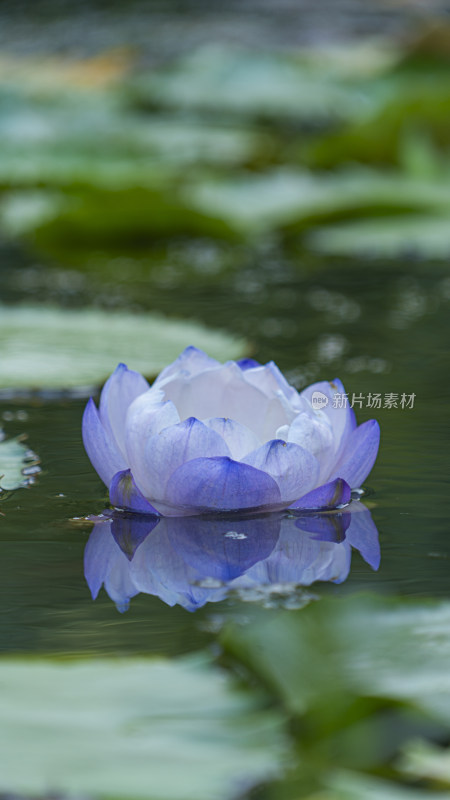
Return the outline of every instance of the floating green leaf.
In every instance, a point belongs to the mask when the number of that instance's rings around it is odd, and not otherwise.
[[[306,245],[314,250],[333,255],[357,256],[372,256],[394,258],[416,256],[439,259],[450,257],[450,212],[448,217],[438,216],[429,216],[383,217],[369,220],[348,222],[317,228],[306,236]]]
[[[39,469],[37,456],[24,445],[20,437],[7,440],[2,439],[2,433],[0,430],[0,491],[10,491],[28,485],[32,479],[32,477]]]
[[[120,361],[150,377],[157,373],[189,344],[195,345],[222,361],[238,357],[245,352],[245,343],[233,335],[211,330],[195,322],[172,320],[156,314],[134,314],[122,312],[109,312],[99,309],[67,310],[42,306],[21,306],[17,307],[0,307],[0,387],[26,388],[27,389],[89,387],[100,385]]]
[[[213,668],[206,659],[192,657],[175,662],[132,659],[75,660],[60,662],[41,659],[32,661],[5,659],[0,664],[0,782],[1,790],[35,795],[53,792],[138,800],[225,800],[278,773],[286,748],[281,716],[275,712],[261,710],[260,703],[254,696],[237,692],[225,674]]]
[[[402,76],[390,75],[387,79],[387,99],[381,108],[374,107],[374,111],[365,118],[349,124],[343,129],[325,135],[315,140],[304,154],[306,160],[312,167],[327,168],[355,162],[376,165],[401,165],[405,135],[425,132],[433,144],[442,151],[450,144],[448,121],[450,110],[450,95],[448,74],[420,75],[413,72]]]
[[[51,97],[22,96],[16,88],[7,92],[0,87],[0,101],[5,112],[0,120],[0,184],[29,187],[33,185],[56,186],[79,184],[109,188],[143,186],[154,187],[166,182],[191,165],[214,164],[225,166],[238,165],[254,157],[267,146],[268,137],[248,126],[224,124],[173,115],[142,114],[134,111],[120,93],[102,92],[54,92]]]
[[[363,168],[342,170],[334,174],[314,174],[308,171],[291,168],[283,168],[255,175],[247,174],[234,178],[199,181],[186,191],[186,201],[203,213],[217,217],[242,232],[257,232],[281,226],[302,228],[321,220],[359,216],[389,211],[409,211],[450,207],[450,192],[448,181],[431,181],[394,173],[382,173]]]

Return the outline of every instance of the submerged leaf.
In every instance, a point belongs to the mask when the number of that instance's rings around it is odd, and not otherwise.
[[[0,701],[0,770],[2,790],[36,795],[50,792],[138,800],[225,800],[278,773],[287,749],[280,714],[263,710],[254,696],[237,692],[225,674],[213,668],[207,659],[190,657],[176,662],[144,659],[77,660],[62,662],[41,659],[29,662],[9,659],[0,662],[0,681],[3,689]]]
[[[214,357],[223,360],[240,357],[245,351],[245,341],[224,332],[214,331],[194,322],[172,320],[156,314],[134,314],[123,312],[109,312],[98,309],[68,310],[42,306],[21,306],[17,307],[0,307],[0,388],[9,387],[31,389],[52,388],[91,387],[100,385],[120,361],[150,377],[157,373],[189,344],[205,349]]]

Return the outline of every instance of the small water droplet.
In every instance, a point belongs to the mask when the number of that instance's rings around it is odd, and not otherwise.
[[[242,540],[247,538],[248,537],[244,534],[236,531],[229,531],[224,534],[224,537],[229,538],[235,540]]]
[[[224,583],[217,579],[211,577],[207,577],[195,583],[195,585],[201,588],[208,589],[218,589],[225,585]]]

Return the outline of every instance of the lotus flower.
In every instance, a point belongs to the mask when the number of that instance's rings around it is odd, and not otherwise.
[[[192,612],[210,602],[220,602],[232,591],[257,599],[274,590],[290,593],[298,586],[308,586],[317,581],[343,582],[349,574],[352,548],[357,549],[372,569],[377,570],[380,562],[378,533],[369,511],[357,500],[341,511],[322,514],[309,513],[301,515],[282,513],[252,516],[232,515],[213,518],[205,517],[161,518],[145,515],[111,512],[97,519],[85,550],[85,576],[94,600],[103,585],[120,612],[126,611],[131,598],[140,592],[160,597],[168,606],[178,604]]]
[[[273,362],[263,366],[250,359],[222,364],[193,347],[188,347],[173,363],[162,371],[151,387],[141,375],[120,364],[103,387],[98,410],[91,397],[83,417],[83,441],[92,464],[108,488],[112,505],[143,513],[151,513],[163,516],[181,516],[233,511],[268,512],[289,508],[304,510],[335,508],[350,501],[351,489],[360,486],[373,466],[379,446],[379,425],[374,419],[357,426],[353,410],[339,402],[345,391],[339,380],[316,383],[299,393],[287,381]],[[313,400],[320,397],[320,408]]]

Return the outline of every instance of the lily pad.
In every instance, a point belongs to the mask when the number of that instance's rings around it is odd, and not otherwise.
[[[208,110],[216,110],[246,116],[258,116],[279,119],[293,119],[323,121],[352,118],[366,111],[371,99],[361,92],[360,86],[339,76],[334,68],[315,64],[307,59],[295,58],[287,55],[245,51],[237,48],[232,49],[213,45],[201,48],[167,70],[142,76],[134,82],[133,87],[138,97],[168,107]]]
[[[226,222],[240,232],[256,232],[282,226],[290,228],[303,227],[319,221],[393,211],[418,211],[450,207],[450,193],[448,181],[431,181],[390,172],[380,173],[364,168],[342,170],[334,174],[314,174],[310,171],[284,167],[256,175],[248,173],[234,178],[201,180],[186,189],[185,201],[204,214],[211,215]]]
[[[33,480],[33,476],[39,471],[37,456],[24,445],[21,437],[5,440],[2,439],[3,434],[0,430],[0,495],[2,491],[10,491],[27,485]]]
[[[236,691],[228,677],[213,667],[205,657],[191,657],[174,662],[137,659],[75,660],[60,662],[42,659],[31,661],[7,659],[0,662],[0,681],[3,690],[0,701],[0,778],[2,791],[36,795],[52,792],[135,800],[226,800],[279,773],[281,762],[287,751],[281,714],[263,709],[257,697]]]
[[[49,98],[22,96],[15,86],[7,91],[0,86],[0,99],[4,112],[0,125],[0,183],[10,186],[57,186],[83,183],[89,186],[130,188],[136,186],[154,187],[165,183],[191,165],[212,164],[225,166],[238,165],[264,152],[272,139],[248,126],[224,124],[171,115],[142,114],[132,110],[120,93],[106,93],[56,92]]]
[[[37,306],[4,307],[0,307],[0,388],[29,389],[59,389],[84,387],[88,390],[101,384],[121,361],[151,378],[175,358],[187,345],[192,344],[207,351],[212,356],[225,361],[245,354],[246,345],[243,340],[224,332],[211,330],[195,322],[172,320],[156,314],[134,314],[123,312],[109,312],[99,309],[65,310],[53,307]]]
[[[448,258],[450,254],[450,213],[448,217],[416,216],[372,219],[329,226],[319,227],[307,236],[306,243],[311,249],[332,255],[359,256],[368,254],[378,257],[397,258],[417,255],[421,257],[439,259]]]

